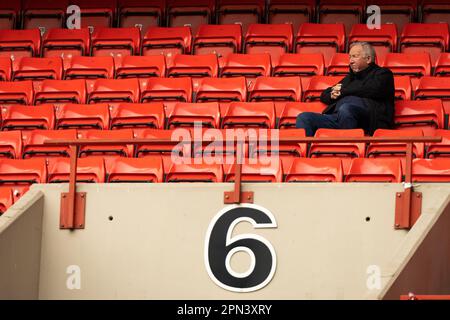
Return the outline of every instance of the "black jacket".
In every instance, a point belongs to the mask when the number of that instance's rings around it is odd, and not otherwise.
[[[341,98],[347,96],[357,96],[363,98],[366,105],[370,110],[370,128],[368,134],[372,135],[375,130],[379,128],[392,128],[394,123],[394,99],[395,93],[393,73],[389,69],[380,67],[373,62],[365,69],[356,73],[350,69],[350,73],[340,81],[342,85],[341,90],[341,94],[338,99],[331,99],[331,94],[332,86],[322,92],[320,100],[329,106],[322,112],[325,114],[332,114],[335,110],[336,102]]]

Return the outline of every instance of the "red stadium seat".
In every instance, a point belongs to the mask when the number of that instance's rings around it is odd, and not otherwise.
[[[0,104],[22,104],[27,105],[32,104],[33,100],[34,92],[33,85],[32,81],[23,81],[19,82],[0,82]]]
[[[141,30],[141,35],[144,35],[149,27],[157,26],[161,24],[165,15],[165,0],[118,0],[118,17],[119,27],[124,28],[133,27],[137,27]]]
[[[68,104],[56,107],[56,129],[94,129],[107,130],[109,127],[110,118],[109,109],[107,104],[97,104],[93,105],[79,104]]]
[[[141,38],[139,29],[134,27],[132,28],[98,28],[92,33],[91,44],[92,56],[108,56],[119,57],[133,55],[140,55],[140,42]]]
[[[414,89],[422,76],[430,76],[431,72],[431,63],[429,53],[389,53],[385,56],[384,62],[381,66],[388,68],[392,71],[394,75],[399,76],[407,75],[411,77],[412,85]]]
[[[431,24],[413,23],[406,24],[400,38],[400,46],[399,48],[400,52],[408,53],[421,52],[428,52],[430,55],[432,64],[435,64],[441,52],[447,51],[449,47],[449,35],[448,24],[442,23]]]
[[[161,157],[133,158],[125,158],[121,157],[119,158],[113,158],[105,159],[107,178],[106,182],[111,183],[159,183],[164,181],[164,176],[163,165]]]
[[[245,53],[266,53],[270,54],[273,64],[276,64],[282,54],[292,52],[293,42],[293,32],[292,25],[288,24],[251,24],[245,36]]]
[[[8,187],[0,187],[0,216],[4,213],[14,204],[13,189],[14,188]]]
[[[374,48],[376,52],[377,60],[379,65],[381,65],[383,61],[386,54],[390,52],[397,52],[397,41],[398,37],[396,24],[382,24],[379,29],[369,29],[366,24],[354,24],[348,38],[348,43],[351,44],[355,42],[367,42],[371,44]],[[384,19],[384,11],[380,18]],[[398,28],[400,30],[403,28]]]
[[[444,110],[442,102],[440,99],[432,99],[434,100],[419,101],[421,100],[409,101],[397,101],[395,105],[395,126],[397,129],[410,128],[415,128],[422,129],[426,135],[433,132],[434,129],[444,129]]]
[[[188,26],[195,35],[200,25],[213,23],[215,16],[215,0],[198,0],[194,2],[187,0],[167,0],[167,23],[169,27]]]
[[[410,76],[394,76],[395,97],[395,100],[410,100],[412,96],[412,87],[411,80]]]
[[[414,159],[412,169],[412,182],[433,182],[435,183],[450,182],[450,159],[444,158],[439,158],[435,159]]]
[[[129,78],[137,78],[160,77],[164,77],[166,74],[166,66],[165,57],[162,55],[157,55],[153,56],[126,56],[122,58],[115,58],[116,74],[116,79]]]
[[[255,164],[249,163],[249,159],[243,159],[242,169],[241,174],[241,182],[283,182],[283,174],[282,167],[280,161],[268,161],[268,164],[264,163],[259,163]],[[232,164],[227,172],[225,182],[234,182],[235,177],[236,165]]]
[[[343,173],[342,162],[340,159],[330,158],[331,159],[323,158],[295,158],[293,161],[291,166],[286,173],[285,182],[343,182]]]
[[[220,128],[220,115],[219,106],[217,102],[204,103],[183,103],[181,102],[176,104],[172,112],[167,115],[167,128],[171,129],[179,127],[193,127],[198,124],[204,127],[213,128]]]
[[[116,0],[94,0],[96,1],[88,0],[71,0],[71,3],[79,6],[81,10],[81,27],[84,28],[88,27],[93,29],[99,27],[113,27],[114,19],[116,8]]]
[[[281,129],[286,129],[295,128],[296,124],[296,119],[299,114],[303,112],[311,112],[322,113],[327,106],[321,102],[289,102],[285,104],[285,105],[280,115],[278,126]]]
[[[265,16],[265,0],[218,0],[217,4],[218,8],[217,15],[218,24],[222,25],[225,24],[239,24],[242,28],[243,34],[246,34],[249,25],[252,24],[261,22]]]
[[[41,86],[40,91],[36,92],[35,97],[34,103],[37,105],[48,103],[52,103],[56,105],[68,103],[81,103],[81,104],[86,102],[86,85],[85,80],[44,80]]]
[[[2,118],[2,131],[19,130],[49,129],[53,129],[55,125],[55,114],[53,105],[46,104],[48,105],[34,106],[28,106],[18,105],[4,106],[1,108]]]
[[[228,107],[222,119],[222,128],[227,129],[229,128],[246,127],[269,128],[267,129],[275,128],[275,123],[276,119],[275,112],[275,108],[273,102],[232,102]]]
[[[300,27],[295,40],[295,49],[297,53],[323,53],[325,64],[328,65],[332,56],[336,52],[345,52],[345,30],[343,24],[325,24],[303,23]]]
[[[415,95],[415,100],[441,99],[443,103],[445,114],[450,114],[450,78],[444,77],[422,77],[416,90]]]
[[[433,136],[442,137],[442,141],[440,142],[428,143],[428,145],[426,151],[426,158],[434,159],[435,158],[450,157],[450,132],[449,130],[437,129],[436,131],[435,129]]]
[[[327,70],[326,75],[331,76],[346,76],[349,72],[349,54],[347,53],[335,53],[331,59],[329,65],[327,66]]]
[[[60,57],[64,60],[69,59],[75,56],[82,56],[90,54],[90,37],[89,30],[85,28],[81,29],[52,29],[48,31],[43,40],[42,49],[42,57]]]
[[[450,13],[450,3],[446,0],[422,0],[422,23],[436,23],[449,22],[450,16],[449,11]]]
[[[292,24],[294,30],[298,30],[299,26],[303,23],[311,22],[315,17],[315,10],[316,0],[271,0],[268,6],[268,24],[276,24],[285,23]]]
[[[297,76],[308,77],[316,75],[322,75],[324,72],[324,59],[322,53],[300,54],[291,54],[283,54],[273,68],[273,76]]]
[[[31,57],[40,55],[41,45],[41,37],[39,29],[32,29],[28,30],[2,30],[0,33],[0,56],[10,57],[14,65],[23,57]]]
[[[244,54],[230,53],[225,59],[221,71],[221,77],[246,77],[248,83],[261,76],[268,77],[271,75],[271,64],[270,55],[266,53],[258,54]]]
[[[167,74],[168,77],[190,77],[194,78],[211,77],[218,77],[218,63],[216,55],[212,54],[201,55],[201,57],[194,55],[189,55],[177,54],[173,59],[170,65],[168,65]]]
[[[97,103],[108,103],[111,105],[123,102],[135,103],[139,102],[140,94],[139,81],[136,79],[97,79],[93,84],[92,88],[88,88],[89,92],[88,99],[87,98],[88,104]]]
[[[441,53],[436,63],[433,75],[436,76],[443,76],[447,77],[450,76],[450,53]]]
[[[23,0],[23,4],[22,25],[23,29],[32,29],[37,28],[41,30],[41,34],[44,35],[49,29],[65,27],[65,16],[67,8],[69,4],[69,0],[54,1],[52,0],[41,0],[37,1],[33,0]]]
[[[95,79],[102,78],[109,79],[114,78],[114,59],[111,57],[94,57],[76,56],[68,61],[68,65],[65,69],[65,79]]]
[[[62,79],[63,72],[63,68],[62,59],[57,57],[51,58],[44,58],[22,57],[18,63],[18,67],[13,73],[13,80],[16,81],[28,80],[39,81],[47,79],[51,79],[58,80]]]
[[[330,23],[340,23],[344,24],[347,34],[349,33],[353,25],[360,23],[364,15],[364,0],[353,0],[344,2],[339,0],[321,0],[318,6],[318,22],[322,24]]]
[[[168,142],[157,142],[139,145],[136,146],[136,157],[163,157],[164,172],[168,172],[172,164],[172,158],[176,159],[176,161],[183,162],[184,157],[191,160],[191,146],[192,138],[189,130],[169,130],[147,129],[137,133],[136,139],[148,139],[165,140]],[[185,144],[180,144],[180,141],[185,141]]]
[[[213,53],[217,55],[220,61],[221,58],[226,58],[228,54],[241,52],[242,42],[242,35],[241,26],[237,24],[231,24],[227,25],[200,25],[193,44],[193,53],[197,55],[204,54],[209,54]]]
[[[306,90],[304,91],[303,100],[307,102],[314,101],[318,101],[323,91],[329,87],[333,86],[344,78],[341,76],[313,76]]]
[[[176,54],[188,54],[191,52],[192,40],[191,32],[189,27],[174,27],[170,28],[162,27],[149,27],[142,43],[142,55],[146,56],[151,55],[159,55],[161,54],[170,57]]]
[[[0,132],[0,158],[9,158],[13,159],[16,158],[18,159],[22,157],[22,135],[21,131],[17,130],[18,131],[6,131]]]
[[[198,164],[192,163],[194,164],[173,164],[170,168],[167,174],[166,178],[166,182],[223,182],[223,169],[221,164],[205,164],[207,163]]]
[[[371,0],[367,2],[367,6],[372,5],[376,5],[380,7],[381,11],[380,19],[382,24],[388,24],[392,26],[397,26],[397,30],[402,30],[405,24],[409,23],[416,20],[417,10],[419,4],[419,0]]]
[[[379,182],[402,183],[402,167],[399,159],[392,158],[392,159],[387,158],[379,159],[372,159],[357,158],[353,159],[345,177],[345,182]]]
[[[152,103],[122,103],[116,106],[110,106],[111,123],[110,130],[128,128],[139,129],[147,128],[164,129],[165,117],[163,104],[160,102],[156,102]]]
[[[105,183],[105,165],[102,157],[91,157],[89,158],[81,158],[77,160],[76,182],[81,183]],[[48,158],[48,183],[68,183],[70,176],[70,158]]]
[[[21,0],[10,0],[8,1],[4,1],[0,2],[0,30],[10,29],[14,29],[20,16],[21,4]]]
[[[190,78],[149,78],[143,83],[141,83],[141,102],[163,102],[166,115],[172,112],[173,108],[177,102],[192,102],[192,82]]]
[[[10,58],[8,57],[0,57],[0,81],[11,81],[12,75],[12,62]]]
[[[23,152],[22,154],[23,158],[47,157],[70,157],[70,149],[68,145],[45,145],[44,142],[48,140],[77,140],[77,134],[76,130],[72,129],[66,130],[41,130],[23,131]]]
[[[132,145],[122,144],[118,143],[117,145],[90,145],[80,146],[79,151],[79,156],[80,158],[100,155],[105,156],[133,157],[134,153],[134,146]],[[125,139],[129,140],[134,138],[133,131],[132,129],[124,129],[120,130],[88,130],[78,131],[78,139],[84,139],[93,141],[98,140],[118,140]]]

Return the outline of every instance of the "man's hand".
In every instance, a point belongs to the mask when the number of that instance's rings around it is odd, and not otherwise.
[[[340,92],[342,85],[339,83],[332,87],[331,95],[331,99],[337,99],[340,95],[341,93]]]

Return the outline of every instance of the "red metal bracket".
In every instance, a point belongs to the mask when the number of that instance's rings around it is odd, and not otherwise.
[[[224,192],[224,204],[230,204],[249,203],[253,203],[254,199],[254,194],[252,191],[244,192],[241,191],[241,179],[242,165],[238,158],[235,168],[235,172],[234,191]]]

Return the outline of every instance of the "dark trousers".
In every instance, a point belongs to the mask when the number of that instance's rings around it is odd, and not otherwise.
[[[310,112],[304,112],[298,115],[296,121],[296,127],[305,129],[306,135],[309,136],[313,136],[318,128],[341,129],[350,129],[361,128],[367,131],[369,124],[370,114],[362,98],[354,96],[347,96],[338,101],[334,114],[322,114]]]

